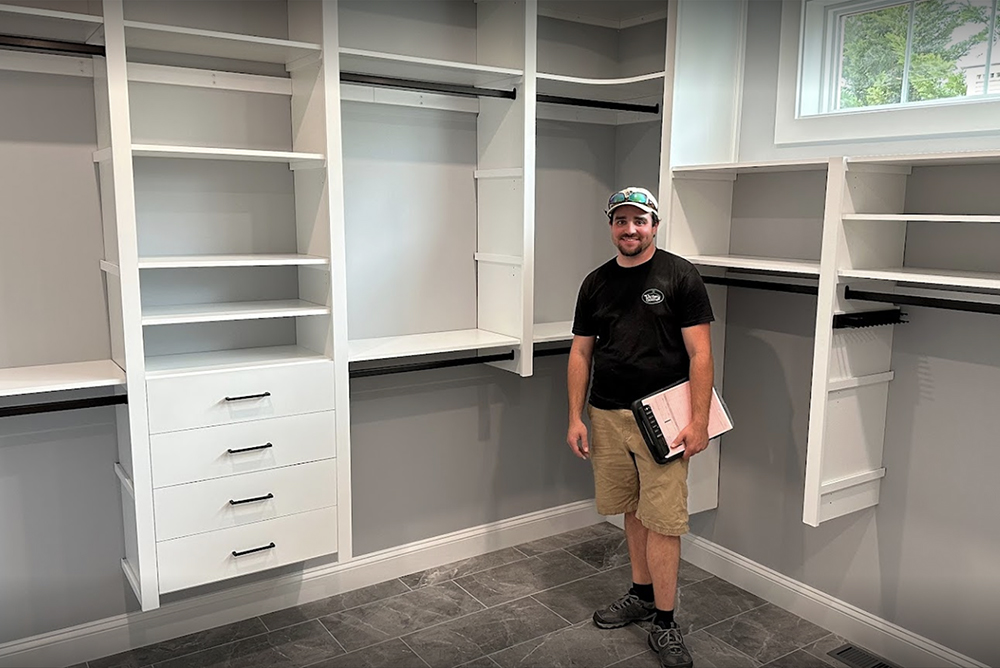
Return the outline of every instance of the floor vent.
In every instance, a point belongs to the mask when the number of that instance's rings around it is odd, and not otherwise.
[[[899,667],[885,660],[851,644],[847,644],[828,652],[828,655],[853,668],[899,668]]]

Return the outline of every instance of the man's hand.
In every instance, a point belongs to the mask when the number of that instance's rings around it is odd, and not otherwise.
[[[691,422],[680,432],[674,442],[674,446],[684,443],[684,448],[683,459],[687,460],[694,455],[706,449],[709,441],[707,424],[703,424],[695,422]]]
[[[588,432],[586,426],[580,418],[574,421],[571,421],[569,427],[567,435],[567,443],[576,455],[582,459],[589,459],[589,453]]]

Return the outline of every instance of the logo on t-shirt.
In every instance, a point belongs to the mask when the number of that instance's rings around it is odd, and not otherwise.
[[[664,300],[664,295],[659,289],[649,289],[642,294],[642,299],[644,303],[652,305],[653,304],[658,304]]]

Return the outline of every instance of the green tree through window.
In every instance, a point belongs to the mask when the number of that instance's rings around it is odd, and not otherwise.
[[[984,58],[989,51],[987,37],[992,26],[995,34],[1000,34],[1000,26],[996,25],[994,0],[986,4],[981,0],[924,0],[883,7],[875,10],[845,15],[841,22],[842,47],[841,51],[838,108],[852,108],[965,96],[967,89],[966,76],[959,61],[980,52]],[[983,60],[982,67],[987,71],[987,63]],[[912,36],[910,31],[912,14]]]

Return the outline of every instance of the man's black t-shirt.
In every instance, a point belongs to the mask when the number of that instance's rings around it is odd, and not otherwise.
[[[580,288],[572,331],[577,336],[597,336],[593,355],[594,373],[590,404],[599,409],[628,409],[633,401],[688,377],[690,361],[680,329],[714,321],[714,317],[703,281],[692,263],[658,248],[650,260],[634,267],[620,267],[615,257],[589,274]]]

